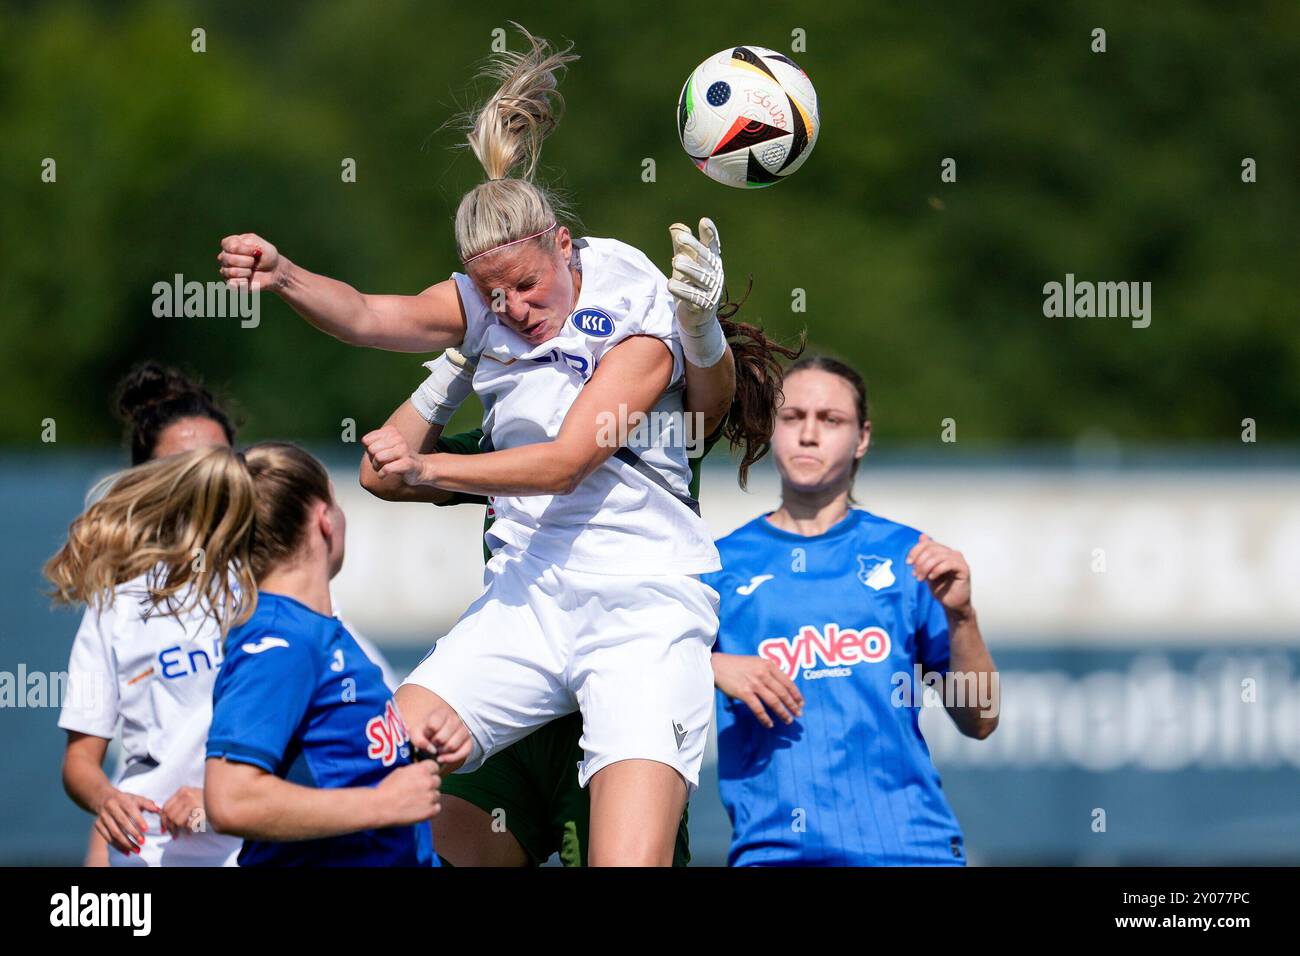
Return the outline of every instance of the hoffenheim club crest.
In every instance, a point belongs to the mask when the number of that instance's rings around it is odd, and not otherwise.
[[[857,573],[858,579],[865,585],[877,591],[887,587],[895,583],[896,579],[892,569],[892,560],[873,555],[858,555],[859,567]]]

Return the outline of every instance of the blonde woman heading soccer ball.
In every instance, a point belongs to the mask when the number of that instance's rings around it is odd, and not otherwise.
[[[671,284],[641,251],[610,238],[575,239],[556,216],[555,203],[533,180],[542,142],[559,116],[555,75],[576,57],[524,32],[528,50],[497,56],[489,70],[501,85],[474,117],[469,143],[488,176],[459,203],[454,230],[464,270],[414,296],[369,295],[295,265],[262,238],[247,234],[225,238],[219,258],[227,280],[273,290],[314,326],[351,344],[418,353],[456,347],[478,361],[472,385],[485,406],[484,454],[419,454],[390,426],[363,437],[374,468],[381,477],[490,497],[496,514],[483,593],[409,677],[396,696],[416,745],[436,753],[444,769],[471,768],[555,717],[579,710],[583,716],[581,784],[591,791],[590,864],[669,864],[683,807],[697,783],[712,709],[710,651],[717,630],[717,594],[698,577],[719,567],[719,557],[688,488],[690,436],[681,425],[686,358],[701,366],[719,362],[727,348],[716,318],[723,278],[716,237],[673,237],[679,249]],[[652,429],[622,431],[648,413]],[[449,747],[464,727],[470,732],[465,746]]]

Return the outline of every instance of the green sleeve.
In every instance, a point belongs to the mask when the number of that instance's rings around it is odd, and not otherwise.
[[[437,441],[435,448],[437,452],[456,454],[476,454],[481,452],[480,444],[483,434],[482,428],[443,437]],[[453,492],[450,498],[438,506],[444,506],[471,503],[483,505],[487,504],[487,497],[459,492]]]
[[[725,417],[710,435],[706,437],[703,443],[703,452],[698,456],[687,458],[691,474],[689,485],[689,494],[698,501],[700,486],[702,461],[721,439],[726,421]]]

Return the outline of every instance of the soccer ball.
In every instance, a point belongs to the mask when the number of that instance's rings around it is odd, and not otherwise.
[[[680,94],[677,114],[679,135],[686,153],[703,173],[723,184],[736,187],[762,187],[781,181],[800,167],[811,152],[820,129],[816,93],[807,75],[787,55],[759,46],[739,46],[713,55],[692,72]]]

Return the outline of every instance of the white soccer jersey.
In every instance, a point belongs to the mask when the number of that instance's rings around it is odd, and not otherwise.
[[[112,607],[85,612],[70,655],[67,695],[59,720],[60,728],[113,740],[120,720],[122,753],[116,788],[148,797],[161,807],[183,786],[203,787],[205,745],[211,719],[213,685],[223,657],[221,636],[212,620],[196,610],[179,617],[146,612],[150,608],[145,575],[117,587]],[[108,848],[112,865],[232,865],[243,841],[211,830],[183,834],[175,840],[161,830],[160,817],[146,813],[146,843],[138,857]]]
[[[121,745],[117,768],[110,776],[116,789],[148,797],[161,807],[183,786],[203,788],[207,733],[211,724],[213,687],[224,656],[219,629],[210,617],[194,609],[178,617],[149,611],[146,575],[117,587],[113,605],[98,612],[86,609],[70,655],[68,689],[59,722],[60,728],[113,740],[121,727]],[[159,817],[146,813],[146,842],[139,855],[125,855],[110,847],[109,856],[112,865],[193,866],[233,865],[243,840],[211,831],[186,833],[174,840],[161,829]],[[390,688],[398,685],[387,661],[376,646],[353,633],[364,653],[381,669]]]
[[[673,352],[671,383],[642,428],[633,423],[611,422],[610,436],[627,437],[626,445],[568,495],[496,496],[491,500],[497,517],[488,534],[540,558],[574,570],[611,574],[702,573],[721,568],[717,551],[689,493],[688,436],[683,410],[684,362],[675,327],[673,300],[664,275],[637,249],[611,238],[576,239],[582,266],[582,285],[576,306],[555,338],[534,346],[499,320],[468,275],[453,273],[466,312],[467,330],[462,351],[479,357],[473,385],[484,406],[484,450],[508,449],[555,438],[568,410],[604,355],[629,336],[643,334],[661,339]]]

